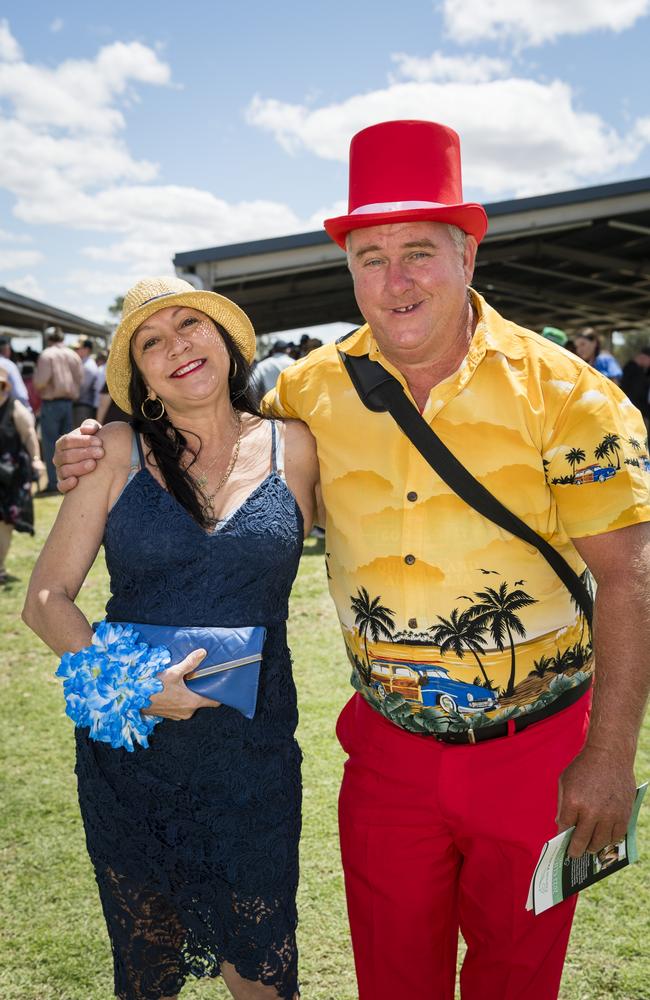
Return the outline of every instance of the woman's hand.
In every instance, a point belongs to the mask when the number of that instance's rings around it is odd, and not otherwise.
[[[143,714],[152,714],[177,721],[191,718],[195,711],[199,708],[208,707],[213,708],[217,707],[222,703],[206,698],[191,691],[184,682],[185,676],[195,670],[207,654],[205,649],[196,649],[179,663],[169,668],[158,675],[163,684],[163,690],[151,697],[150,705]]]

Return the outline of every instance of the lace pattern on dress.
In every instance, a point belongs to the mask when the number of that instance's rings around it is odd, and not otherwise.
[[[185,721],[166,720],[157,726],[147,750],[138,747],[132,754],[89,740],[86,729],[76,731],[79,801],[114,956],[116,995],[123,1000],[160,1000],[177,995],[188,976],[218,976],[223,961],[231,964],[242,977],[274,988],[281,1000],[292,1000],[297,992],[296,906],[301,797],[300,751],[294,737],[297,720],[296,696],[286,638],[288,599],[302,549],[303,523],[296,501],[278,472],[274,469],[215,534],[207,534],[143,467],[133,476],[108,515],[104,543],[111,584],[108,619],[166,624],[235,626],[260,624],[267,627],[255,717],[249,720],[231,708],[202,709]]]

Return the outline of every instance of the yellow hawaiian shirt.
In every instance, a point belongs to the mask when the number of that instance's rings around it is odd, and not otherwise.
[[[405,730],[432,734],[487,726],[542,707],[586,679],[593,669],[591,639],[586,621],[562,583],[537,550],[482,517],[449,489],[386,413],[371,412],[361,404],[338,354],[368,355],[406,385],[401,375],[382,355],[367,324],[339,344],[326,345],[283,371],[275,389],[265,399],[265,410],[306,422],[317,441],[323,498],[327,514],[326,562],[330,591],[337,608],[355,687],[372,706]],[[589,584],[590,577],[571,540],[650,520],[650,457],[642,416],[613,383],[564,349],[508,321],[472,291],[478,322],[469,353],[457,371],[433,389],[422,414],[447,446],[488,490],[552,545]]]

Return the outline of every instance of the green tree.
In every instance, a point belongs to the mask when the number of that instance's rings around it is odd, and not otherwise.
[[[432,633],[433,640],[443,654],[451,650],[460,659],[464,658],[465,651],[469,651],[474,656],[485,682],[487,688],[492,688],[492,682],[488,677],[483,664],[477,653],[485,653],[486,643],[484,638],[485,626],[477,616],[472,615],[471,608],[460,612],[458,608],[453,608],[449,620],[437,615],[437,619],[440,624],[431,626],[428,630]]]
[[[112,316],[120,317],[122,313],[124,301],[124,296],[117,296],[114,301],[112,305],[108,306],[108,311]]]
[[[355,624],[364,640],[364,645],[366,660],[366,675],[364,679],[365,683],[370,683],[370,662],[368,648],[368,633],[369,631],[373,642],[377,642],[381,638],[392,639],[392,634],[395,628],[395,623],[392,617],[394,613],[390,608],[385,607],[380,604],[380,595],[371,600],[366,589],[362,587],[357,589],[357,596],[351,598],[351,607],[355,614]]]
[[[573,474],[575,474],[575,468],[578,463],[585,461],[586,458],[586,454],[584,450],[579,448],[572,448],[565,456],[565,460],[571,465]]]
[[[510,643],[511,663],[509,680],[505,692],[506,697],[512,696],[514,689],[516,657],[513,633],[525,638],[526,630],[516,612],[538,601],[519,588],[509,592],[507,582],[502,582],[498,591],[489,587],[480,592],[475,592],[475,596],[480,603],[475,605],[471,610],[489,630],[495,645],[499,651],[504,651],[506,639]]]

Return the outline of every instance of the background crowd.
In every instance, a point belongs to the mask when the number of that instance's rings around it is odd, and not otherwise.
[[[130,419],[112,400],[106,386],[105,369],[107,354],[90,339],[84,337],[72,346],[65,345],[63,332],[53,327],[46,338],[46,347],[40,354],[29,347],[21,353],[12,351],[10,337],[0,335],[0,585],[6,580],[5,561],[14,530],[33,532],[32,490],[37,497],[56,494],[56,471],[52,461],[56,439],[88,418],[96,418],[101,423]],[[560,328],[545,326],[540,334],[580,357],[619,386],[642,413],[646,426],[650,428],[650,343],[642,346],[622,365],[603,345],[604,338],[591,327],[586,327],[569,336]],[[296,342],[278,338],[271,344],[266,355],[254,363],[252,378],[253,393],[257,402],[274,387],[282,370],[321,346],[322,341],[304,332]]]

